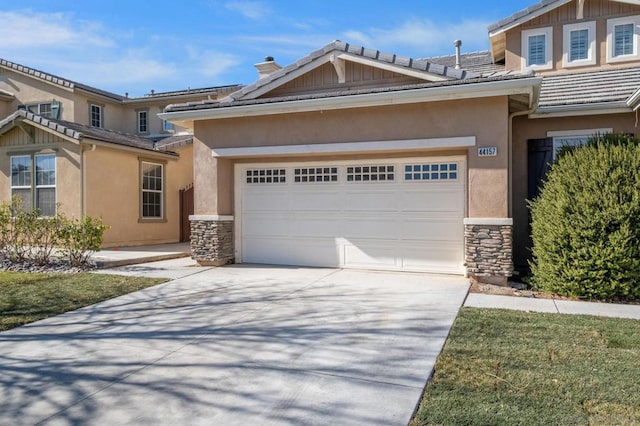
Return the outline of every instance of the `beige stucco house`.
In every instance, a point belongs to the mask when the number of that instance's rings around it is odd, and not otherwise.
[[[53,215],[58,211],[75,218],[84,215],[100,218],[110,227],[104,238],[104,246],[155,244],[181,241],[190,238],[183,225],[187,219],[180,198],[193,183],[192,135],[184,129],[163,121],[157,115],[168,103],[215,99],[236,90],[238,86],[230,86],[150,94],[139,98],[118,95],[0,59],[0,202],[7,202],[14,196],[21,198],[25,206],[39,209],[45,215]]]
[[[202,263],[248,262],[467,274],[483,280],[503,282],[517,269],[526,267],[528,240],[527,198],[535,195],[546,168],[560,145],[581,143],[592,134],[611,131],[635,133],[640,84],[640,6],[637,1],[545,0],[490,27],[491,51],[426,59],[413,59],[336,41],[283,68],[270,60],[258,65],[262,78],[218,101],[185,103],[169,106],[161,118],[194,130],[195,214],[191,217],[193,255]]]

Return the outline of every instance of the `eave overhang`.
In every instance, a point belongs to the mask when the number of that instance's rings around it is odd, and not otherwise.
[[[268,115],[274,115],[305,112],[360,108],[406,104],[452,100],[467,99],[525,94],[529,96],[529,104],[532,108],[537,102],[542,80],[539,76],[514,79],[475,83],[469,83],[447,86],[414,89],[382,92],[300,100],[286,100],[282,101],[243,105],[233,105],[183,111],[166,112],[157,115],[162,119],[190,127],[194,121]]]

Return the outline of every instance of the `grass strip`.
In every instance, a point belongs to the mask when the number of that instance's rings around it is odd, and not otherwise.
[[[168,281],[163,279],[85,273],[75,274],[46,274],[7,272],[0,272],[0,332],[22,325],[86,306]]]
[[[584,316],[532,313],[487,309],[464,308],[460,312],[445,347],[436,364],[434,376],[427,387],[418,411],[411,425],[622,425],[640,424],[640,321]]]

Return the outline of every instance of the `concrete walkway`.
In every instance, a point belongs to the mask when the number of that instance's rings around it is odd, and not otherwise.
[[[126,424],[183,425],[290,425],[313,424],[358,425],[407,425],[470,286],[465,278],[396,273],[241,265],[213,269],[196,267],[187,258],[102,271],[156,276],[173,267],[177,280],[41,321],[0,334],[0,425]]]
[[[621,318],[635,319],[640,320],[640,305],[629,305],[560,300],[556,299],[543,299],[524,297],[493,295],[470,293],[467,298],[464,305],[465,307],[488,308],[493,308],[524,311],[554,313],[588,315]]]
[[[132,247],[120,247],[104,249],[97,252],[91,256],[91,260],[95,262],[98,268],[111,268],[121,266],[166,260],[190,256],[190,247],[189,243],[176,243],[172,244],[151,245]]]

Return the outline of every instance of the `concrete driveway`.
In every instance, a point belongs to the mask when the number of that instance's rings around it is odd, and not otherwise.
[[[184,267],[181,279],[0,334],[0,424],[158,424],[205,425],[264,424],[407,425],[468,288],[466,279],[430,275],[339,270],[254,266],[234,266],[216,269]]]

